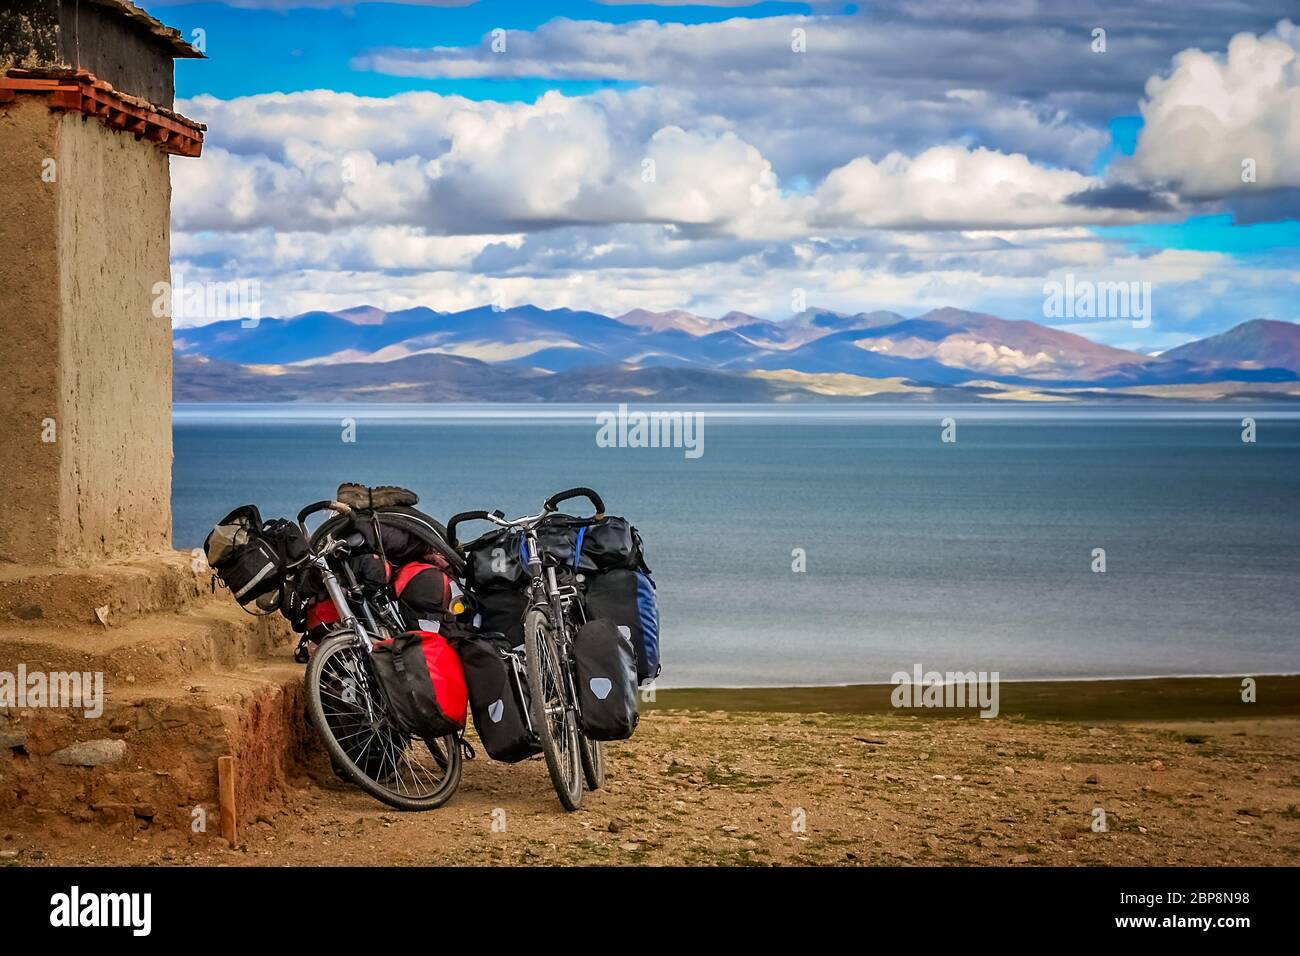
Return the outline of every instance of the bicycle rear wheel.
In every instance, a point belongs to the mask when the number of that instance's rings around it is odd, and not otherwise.
[[[404,811],[433,810],[446,802],[459,786],[462,770],[461,750],[455,734],[430,741],[412,737],[396,727],[386,712],[365,650],[350,631],[326,638],[317,648],[306,672],[307,710],[335,768],[364,791],[389,806]]]
[[[583,799],[583,776],[580,737],[575,710],[568,698],[567,684],[562,673],[559,652],[548,616],[535,608],[526,614],[524,631],[528,678],[533,724],[538,736],[553,785],[562,804],[569,811],[579,810]]]

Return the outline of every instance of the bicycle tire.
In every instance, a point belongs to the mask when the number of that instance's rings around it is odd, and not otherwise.
[[[593,791],[601,789],[605,781],[605,763],[603,742],[592,740],[582,734],[580,738],[580,748],[583,771],[587,789]]]
[[[564,683],[559,672],[559,659],[550,630],[551,626],[548,615],[535,607],[526,614],[524,631],[528,680],[534,729],[538,737],[553,786],[564,808],[571,812],[580,808],[583,802],[584,776],[581,764],[580,743],[575,711],[564,698]],[[545,672],[548,662],[552,668],[551,680],[559,684],[560,701],[565,705],[562,732],[568,744],[569,756],[563,754],[546,710],[547,706]]]
[[[436,741],[423,741],[434,760],[443,770],[443,778],[428,795],[412,796],[397,792],[375,778],[386,766],[393,766],[400,784],[400,756],[395,752],[399,735],[395,728],[371,730],[384,753],[381,760],[373,753],[372,740],[368,738],[354,754],[343,747],[326,712],[325,698],[336,695],[323,693],[322,686],[327,664],[343,651],[356,649],[356,638],[350,631],[329,636],[319,644],[307,668],[305,680],[308,714],[336,770],[372,797],[397,810],[415,812],[435,809],[447,802],[459,786],[462,772],[462,760],[459,741],[455,735],[448,735]],[[410,748],[411,741],[403,740],[402,755]],[[360,757],[365,767],[357,764]]]

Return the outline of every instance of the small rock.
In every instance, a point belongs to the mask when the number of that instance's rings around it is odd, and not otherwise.
[[[1157,759],[1150,762],[1150,769],[1154,771],[1161,771],[1165,770],[1165,766],[1161,760]]]
[[[733,825],[726,825],[720,828],[726,832],[733,833],[738,831],[740,827]]]
[[[50,757],[55,763],[67,766],[93,767],[117,762],[125,755],[127,748],[126,741],[118,739],[100,739],[78,742],[54,752]]]
[[[27,735],[25,731],[12,729],[0,729],[0,748],[5,748],[9,749],[23,747],[25,746],[27,739]]]
[[[0,860],[15,860],[18,856],[18,851],[14,850],[4,850],[0,852]]]
[[[924,841],[929,848],[933,850],[938,850],[940,846],[940,842],[936,835],[931,834],[926,836]]]
[[[1029,861],[1029,857],[1025,855],[1014,856],[1011,860],[1012,864],[1027,864]]]
[[[641,849],[641,845],[639,843],[631,842],[620,843],[620,848],[625,851],[637,851]]]
[[[1262,812],[1259,808],[1249,807],[1244,807],[1237,810],[1238,815],[1257,817],[1262,817]]]
[[[1087,777],[1086,782],[1088,784],[1096,785],[1099,784],[1099,779],[1096,774],[1092,774]]]
[[[96,618],[101,625],[108,627],[109,622],[108,618],[110,607],[107,605],[94,608],[94,613]]]
[[[609,821],[607,828],[608,832],[613,833],[619,833],[625,828],[621,821],[614,819]]]

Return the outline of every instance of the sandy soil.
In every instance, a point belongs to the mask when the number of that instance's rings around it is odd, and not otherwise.
[[[246,828],[239,848],[225,849],[217,838],[145,830],[129,834],[98,829],[63,838],[0,833],[0,853],[9,865],[166,864],[268,865],[395,864],[425,865],[616,864],[758,865],[1003,864],[1021,865],[1128,864],[1294,864],[1300,857],[1300,718],[1088,725],[1012,718],[924,719],[913,716],[657,710],[647,713],[634,739],[609,746],[609,784],[574,815],[561,811],[540,757],[512,767],[480,758],[467,764],[461,791],[442,810],[421,814],[397,814],[322,772],[295,782],[285,806]],[[1106,831],[1093,830],[1096,808],[1105,812]]]

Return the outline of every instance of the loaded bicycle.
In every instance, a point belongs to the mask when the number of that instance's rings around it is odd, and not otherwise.
[[[458,788],[462,771],[461,737],[454,733],[426,739],[402,729],[394,717],[394,708],[375,669],[373,654],[377,645],[407,631],[400,609],[388,590],[366,587],[347,558],[354,552],[367,549],[353,509],[340,501],[321,501],[307,506],[298,514],[298,525],[310,545],[303,564],[312,570],[338,621],[324,631],[311,652],[305,678],[308,713],[337,771],[375,798],[396,809],[414,811],[434,809],[445,803]],[[324,510],[337,514],[309,536],[305,519]]]
[[[588,620],[582,596],[572,575],[561,581],[561,574],[569,569],[562,555],[542,546],[540,538],[549,526],[561,521],[570,529],[605,518],[605,503],[594,490],[579,487],[558,493],[545,501],[539,514],[507,519],[503,511],[467,511],[453,516],[446,525],[451,545],[460,548],[455,529],[466,521],[485,520],[518,537],[519,557],[527,576],[523,618],[524,653],[531,722],[559,800],[568,811],[578,810],[583,803],[584,787],[597,791],[605,781],[603,742],[591,738],[583,729],[577,668],[574,653],[575,637]],[[596,513],[586,520],[559,513],[559,504],[578,498],[587,498]]]

